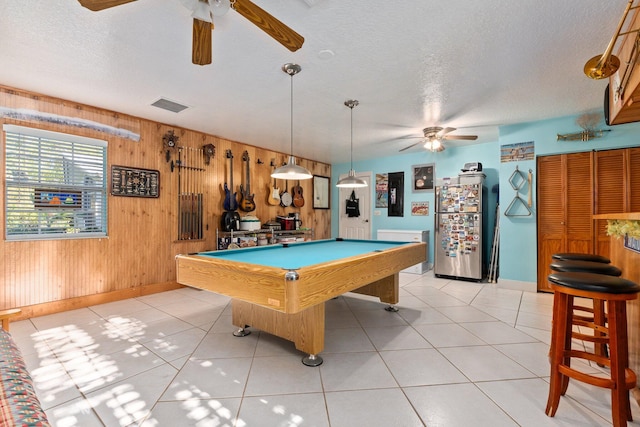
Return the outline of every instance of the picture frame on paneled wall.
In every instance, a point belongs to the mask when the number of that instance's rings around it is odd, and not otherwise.
[[[412,165],[412,192],[416,193],[421,192],[430,192],[434,191],[435,175],[435,163],[431,163],[427,164]]]
[[[113,165],[111,168],[111,195],[116,196],[138,197],[147,198],[159,198],[159,171],[155,170]]]
[[[330,197],[329,193],[330,185],[330,178],[325,176],[315,175],[313,177],[313,209],[330,209]]]
[[[376,176],[375,190],[376,194],[375,205],[376,208],[388,208],[388,174],[384,173],[377,173]]]
[[[403,216],[404,200],[404,172],[388,173],[388,216],[401,217]]]

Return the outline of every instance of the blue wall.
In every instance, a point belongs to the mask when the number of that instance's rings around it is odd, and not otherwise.
[[[354,169],[358,172],[365,172],[384,173],[405,171],[404,204],[404,217],[388,217],[386,209],[375,208],[375,187],[371,188],[372,211],[380,211],[380,216],[372,215],[372,235],[375,239],[378,229],[414,229],[431,231],[429,262],[433,263],[434,193],[413,193],[411,186],[411,167],[416,164],[435,163],[435,173],[437,178],[457,175],[466,162],[482,162],[489,198],[489,230],[487,234],[485,248],[489,247],[493,234],[494,214],[498,194],[492,194],[491,190],[495,184],[499,184],[500,218],[500,278],[524,282],[536,282],[537,239],[536,234],[536,160],[500,163],[500,145],[534,141],[536,156],[573,152],[640,146],[640,123],[612,126],[604,137],[590,141],[557,141],[557,134],[578,132],[583,130],[575,124],[578,116],[568,116],[543,121],[504,126],[499,129],[498,141],[457,148],[452,146],[439,153],[421,151],[366,161],[354,162]],[[533,202],[532,215],[508,217],[503,214],[517,193],[508,181],[517,166],[526,175],[531,168],[533,175]],[[338,191],[332,191],[332,236],[338,236]],[[429,216],[412,216],[410,210],[412,201],[429,201]],[[350,163],[332,164],[332,186],[341,175],[349,172]],[[527,183],[519,190],[519,194],[526,202],[529,189]],[[524,214],[527,210],[516,210],[515,213]],[[603,123],[601,128],[607,128]]]

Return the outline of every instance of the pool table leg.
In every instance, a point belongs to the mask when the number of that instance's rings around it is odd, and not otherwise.
[[[245,325],[245,326],[238,329],[237,331],[233,332],[233,335],[236,337],[242,337],[247,336],[251,334],[251,331],[250,331],[246,329],[249,325]]]
[[[322,362],[322,358],[318,355],[324,348],[325,310],[324,303],[317,304],[298,313],[288,314],[232,298],[232,324],[243,330],[244,326],[248,325],[281,338],[294,342],[295,348],[310,355],[303,359],[303,363],[308,366],[319,366]]]
[[[379,301],[390,304],[385,309],[386,311],[393,312],[397,312],[398,308],[393,305],[399,303],[399,273],[395,273],[394,275],[388,276],[377,281],[354,290],[351,292],[377,297],[381,300]]]

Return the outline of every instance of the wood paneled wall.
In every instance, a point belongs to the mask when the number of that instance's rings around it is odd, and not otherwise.
[[[0,114],[0,124],[9,123],[108,140],[108,173],[113,165],[160,170],[160,198],[145,198],[108,196],[108,238],[10,242],[3,239],[0,249],[0,309],[22,307],[25,318],[115,300],[176,287],[175,254],[216,249],[216,234],[223,210],[224,190],[228,167],[225,151],[230,148],[234,155],[234,184],[237,188],[243,181],[242,152],[247,149],[251,160],[251,189],[255,194],[256,210],[251,213],[264,222],[291,212],[299,212],[304,226],[313,227],[316,239],[329,238],[331,231],[330,210],[313,210],[311,201],[312,180],[301,181],[306,204],[300,208],[267,205],[272,159],[279,165],[286,161],[287,155],[193,131],[45,96],[0,86],[0,106],[11,111],[21,109],[70,118],[88,120],[139,134],[139,141],[72,124],[40,119],[25,119],[19,115]],[[203,240],[177,241],[178,217],[177,168],[173,173],[166,159],[162,138],[171,129],[179,137],[178,146],[199,148],[208,143],[215,145],[215,156],[204,172],[204,236]],[[331,176],[331,165],[298,158],[298,163],[318,175]],[[0,227],[4,238],[4,196],[0,201]],[[4,162],[1,162],[3,190],[5,177]],[[1,146],[4,154],[4,134]]]

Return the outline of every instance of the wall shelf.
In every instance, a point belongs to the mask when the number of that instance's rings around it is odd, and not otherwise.
[[[235,248],[235,246],[229,247],[231,245],[237,245],[237,247],[244,247],[263,246],[281,243],[299,242],[313,240],[314,236],[314,229],[283,230],[272,228],[263,229],[247,231],[232,231],[228,232],[219,230],[216,231],[217,239],[217,250],[223,250]]]

